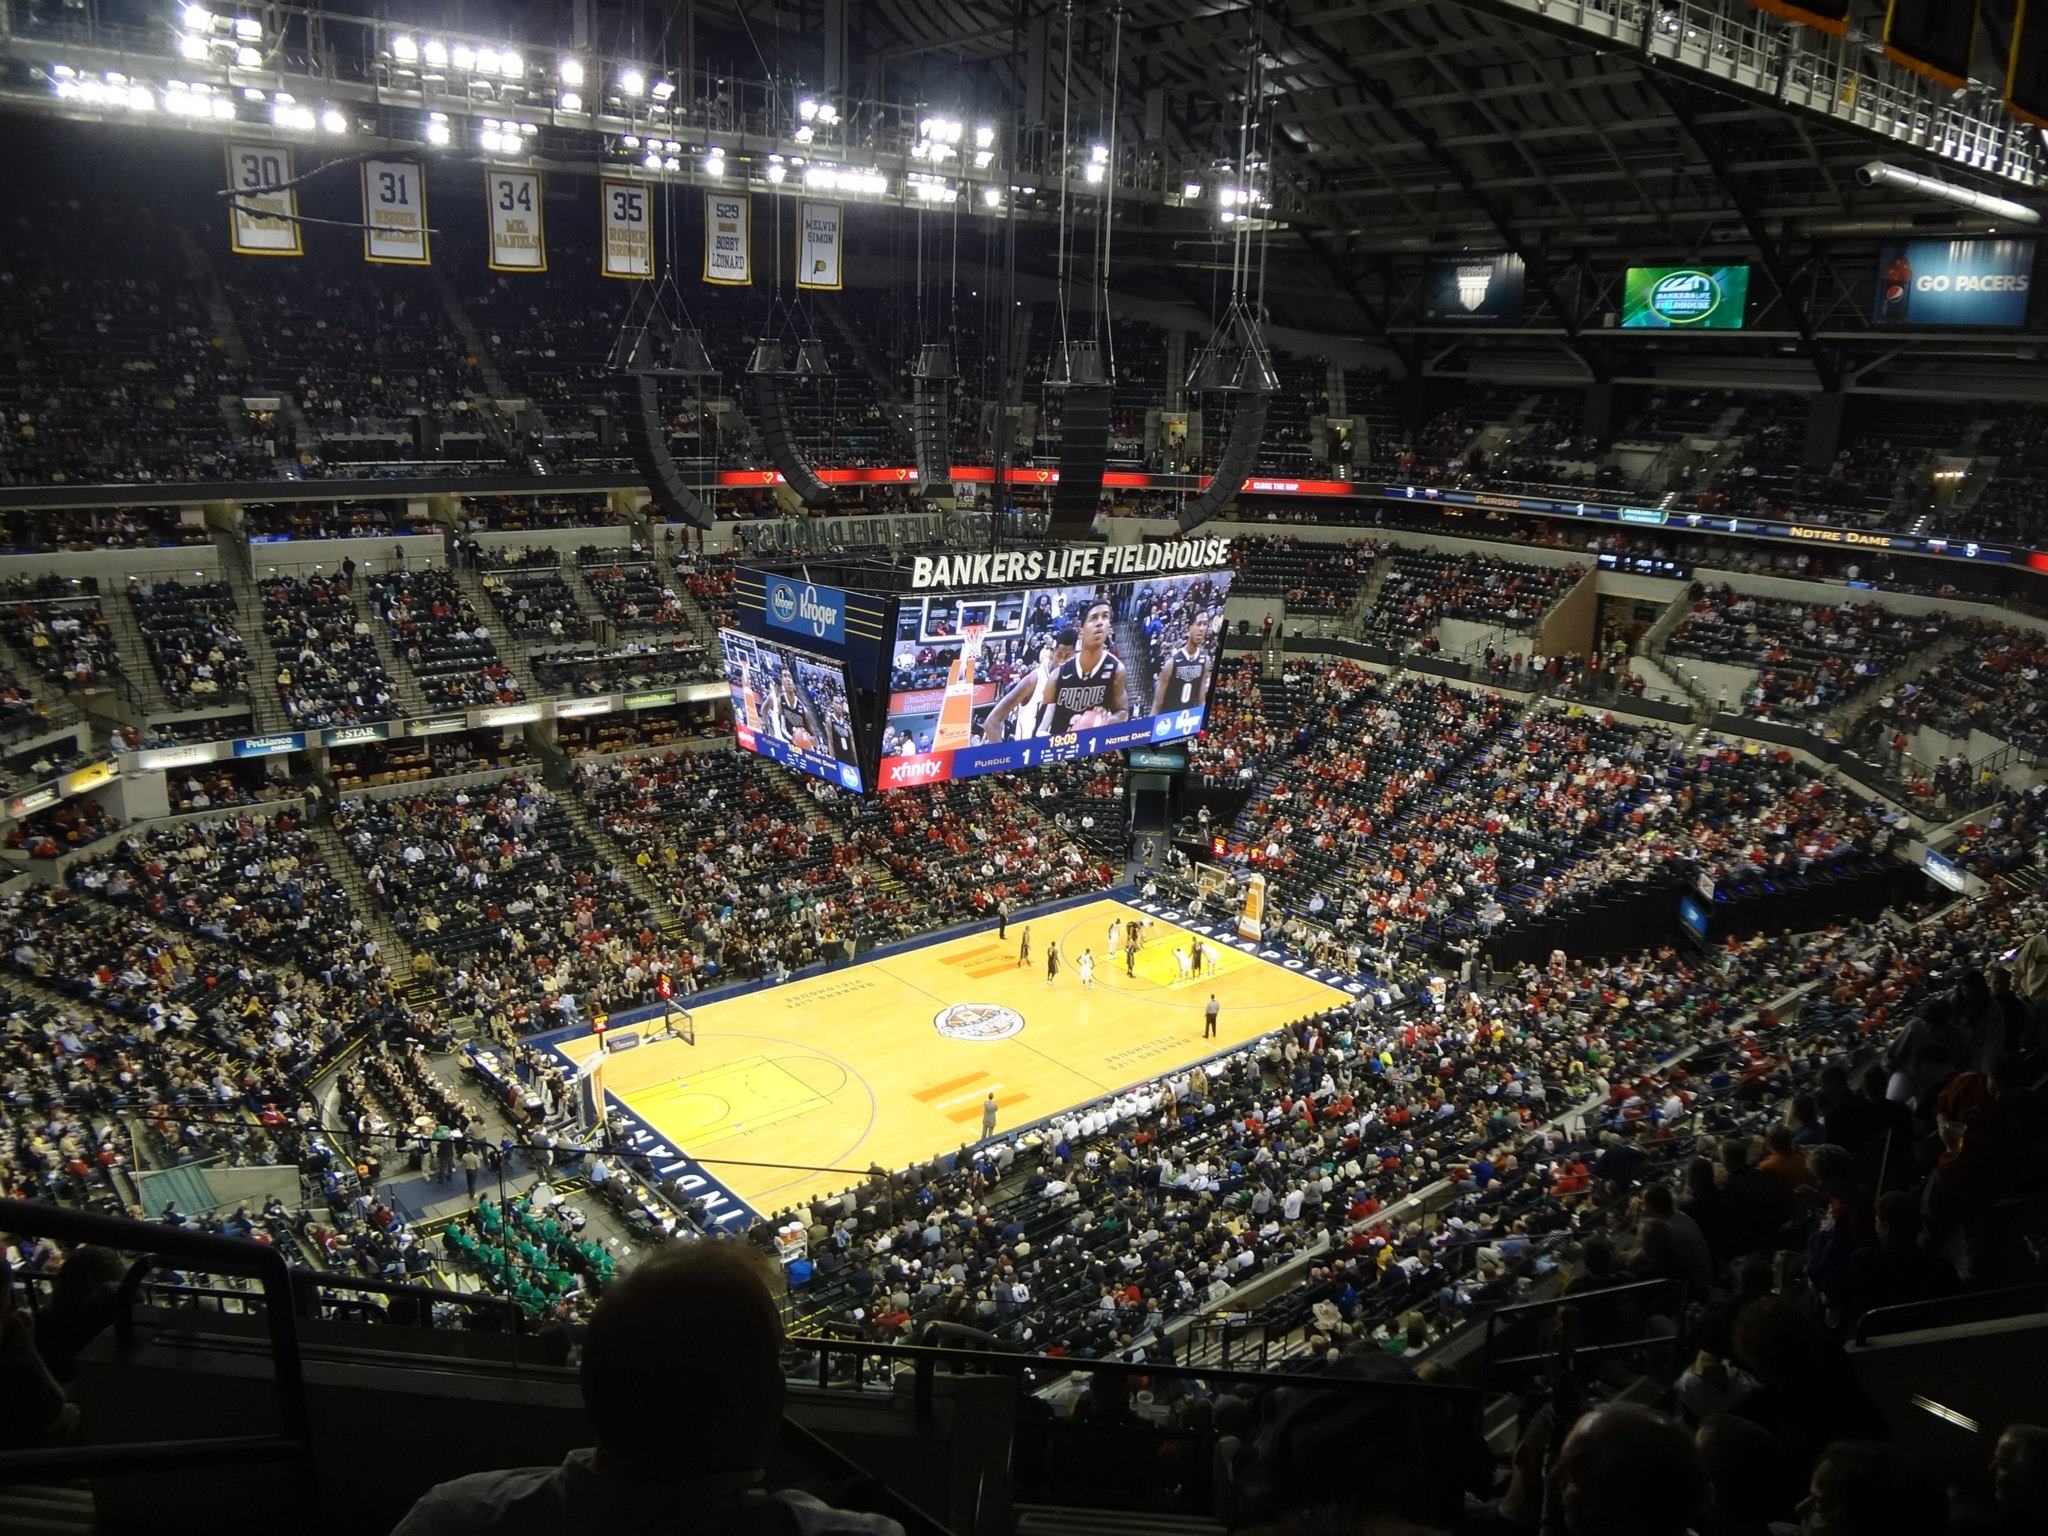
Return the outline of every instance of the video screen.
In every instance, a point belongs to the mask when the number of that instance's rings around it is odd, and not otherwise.
[[[864,790],[844,670],[839,664],[730,629],[720,629],[720,642],[739,746],[858,794]]]
[[[1712,267],[1629,267],[1624,274],[1624,294],[1620,320],[1622,328],[1739,329],[1744,327],[1749,269],[1744,263]]]
[[[1227,571],[996,592],[927,594],[899,601],[890,659],[890,685],[878,781],[886,789],[1005,771],[1195,736],[1202,730],[1221,637],[1230,575]]]

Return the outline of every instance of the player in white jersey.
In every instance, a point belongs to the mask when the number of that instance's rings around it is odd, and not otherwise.
[[[1042,647],[1038,659],[1001,698],[992,705],[982,724],[981,738],[985,743],[1007,739],[1024,740],[1041,733],[1039,725],[1045,714],[1045,705],[1051,695],[1052,681],[1062,664],[1073,654],[1076,637],[1074,629],[1068,625],[1057,632],[1049,646]],[[1006,731],[1005,726],[1014,716],[1015,728]]]

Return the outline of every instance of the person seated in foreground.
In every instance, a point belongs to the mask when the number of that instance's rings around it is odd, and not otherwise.
[[[780,1426],[785,1387],[779,1363],[784,1334],[762,1254],[742,1244],[706,1240],[669,1246],[646,1259],[606,1292],[590,1318],[580,1369],[582,1396],[598,1444],[571,1452],[559,1466],[510,1469],[464,1476],[430,1489],[399,1524],[393,1536],[559,1536],[566,1530],[600,1530],[622,1536],[648,1531],[694,1536],[764,1533],[792,1536],[902,1536],[901,1526],[884,1517],[839,1511],[799,1491],[766,1492],[759,1488]]]

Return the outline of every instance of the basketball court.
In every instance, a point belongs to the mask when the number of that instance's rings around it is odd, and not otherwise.
[[[1349,995],[1306,975],[1206,939],[1215,972],[1181,980],[1173,950],[1188,947],[1190,931],[1105,898],[1011,922],[1006,940],[985,932],[888,954],[809,978],[692,1008],[696,1045],[667,1037],[611,1056],[604,1069],[610,1097],[765,1216],[802,1198],[839,1193],[874,1163],[895,1170],[980,1139],[983,1103],[995,1094],[999,1134],[1198,1061],[1312,1013],[1350,1002]],[[1111,921],[1150,921],[1133,976],[1106,949]],[[595,1036],[581,1034],[555,1047],[579,1063],[598,1048]],[[1204,1007],[1212,991],[1221,1006],[1218,1037],[1204,1040]],[[1046,947],[1056,939],[1064,955],[1058,979],[1046,985]],[[734,1165],[747,1162],[815,1165],[844,1171],[823,1173]],[[1094,986],[1084,989],[1077,970],[1084,949],[1096,956]],[[1018,946],[1028,925],[1031,960],[1020,968]]]

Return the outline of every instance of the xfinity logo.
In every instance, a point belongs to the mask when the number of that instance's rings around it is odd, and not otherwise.
[[[807,583],[799,584],[781,577],[769,577],[766,581],[766,615],[772,626],[838,644],[844,644],[845,594],[839,590]]]
[[[889,787],[900,787],[943,780],[946,776],[946,763],[936,756],[895,760],[887,766],[886,775]]]

